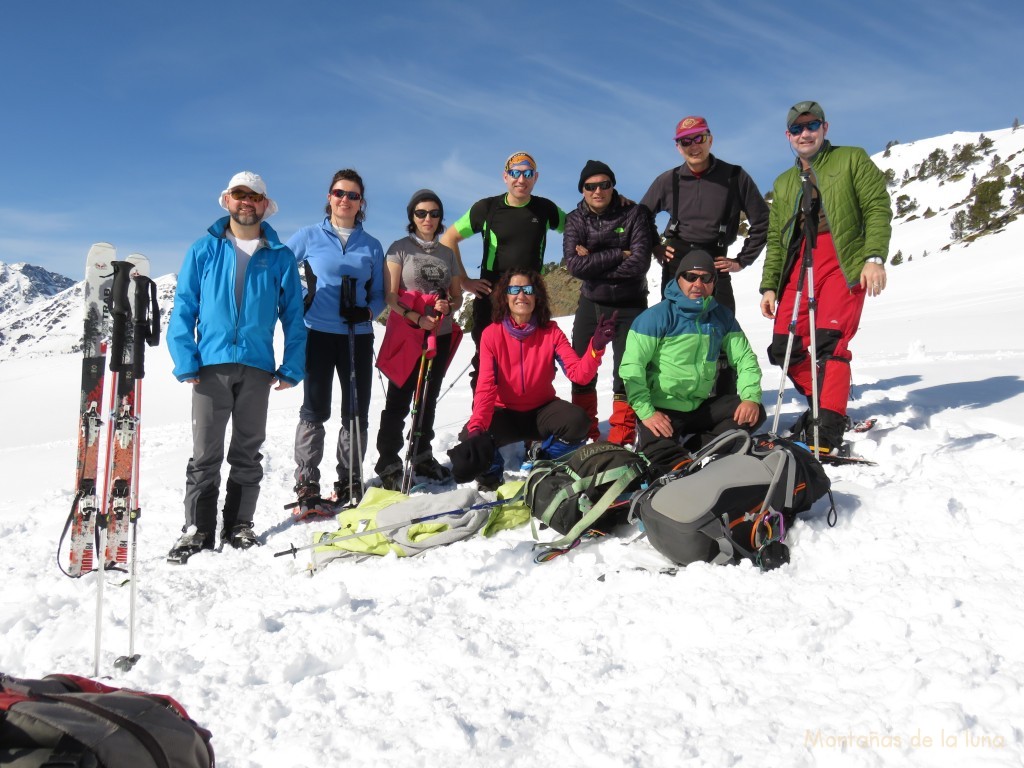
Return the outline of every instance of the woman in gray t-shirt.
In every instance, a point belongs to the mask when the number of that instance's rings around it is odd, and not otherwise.
[[[410,455],[412,472],[430,481],[447,482],[452,474],[434,458],[431,447],[436,404],[452,350],[453,332],[452,314],[462,305],[462,276],[454,253],[437,239],[443,230],[443,206],[439,197],[429,189],[415,192],[407,207],[409,235],[393,243],[387,251],[384,272],[386,301],[391,311],[383,345],[401,349],[400,363],[392,356],[379,355],[378,365],[386,364],[389,384],[377,438],[378,460],[375,468],[385,489],[408,491],[411,481],[403,488],[406,468],[400,455],[403,444],[404,423],[421,378],[420,358],[425,350],[437,348],[430,364],[429,379],[420,397],[412,429],[415,433]],[[424,297],[435,297],[428,306]],[[461,329],[455,328],[455,336],[461,335]]]

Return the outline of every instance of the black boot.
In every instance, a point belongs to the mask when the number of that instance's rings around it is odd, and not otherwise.
[[[226,484],[225,500],[222,514],[223,518],[223,529],[230,531],[237,523],[241,499],[241,487],[236,483],[229,479]]]
[[[819,449],[823,452],[829,452],[836,451],[843,445],[845,432],[850,424],[848,418],[844,415],[828,409],[819,409]]]

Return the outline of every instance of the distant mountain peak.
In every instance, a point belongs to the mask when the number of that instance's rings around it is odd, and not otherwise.
[[[17,357],[47,356],[80,351],[83,326],[83,281],[78,282],[40,267],[24,263],[8,264],[0,262],[0,361]],[[166,325],[173,299],[175,280],[174,274],[156,279],[163,321]]]

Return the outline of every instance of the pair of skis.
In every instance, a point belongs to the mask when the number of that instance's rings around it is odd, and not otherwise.
[[[91,247],[85,265],[83,355],[74,500],[58,546],[58,565],[67,576],[77,578],[94,570],[128,570],[130,546],[131,640],[128,656],[119,658],[116,665],[127,670],[138,659],[134,652],[136,529],[138,515],[141,401],[145,346],[159,344],[160,317],[155,284],[149,276],[149,260],[140,254],[132,254],[123,261],[117,261],[114,246],[102,242]],[[104,578],[97,580],[96,674],[98,670]],[[60,551],[70,530],[68,568],[63,567]],[[105,440],[100,440],[104,415],[107,425]],[[106,410],[102,409],[105,388],[109,398]]]

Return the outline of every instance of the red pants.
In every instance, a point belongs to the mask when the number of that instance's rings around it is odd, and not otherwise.
[[[815,331],[819,381],[819,407],[845,415],[849,396],[851,376],[849,343],[857,332],[866,294],[859,284],[849,287],[841,270],[830,234],[820,234],[813,252],[814,295],[816,302]],[[812,393],[812,364],[809,352],[811,346],[808,291],[805,283],[796,320],[794,345],[787,373],[797,390],[809,399]],[[770,351],[773,362],[779,365],[783,363],[802,262],[802,247],[800,257],[796,259],[779,299],[774,324],[774,338]]]

